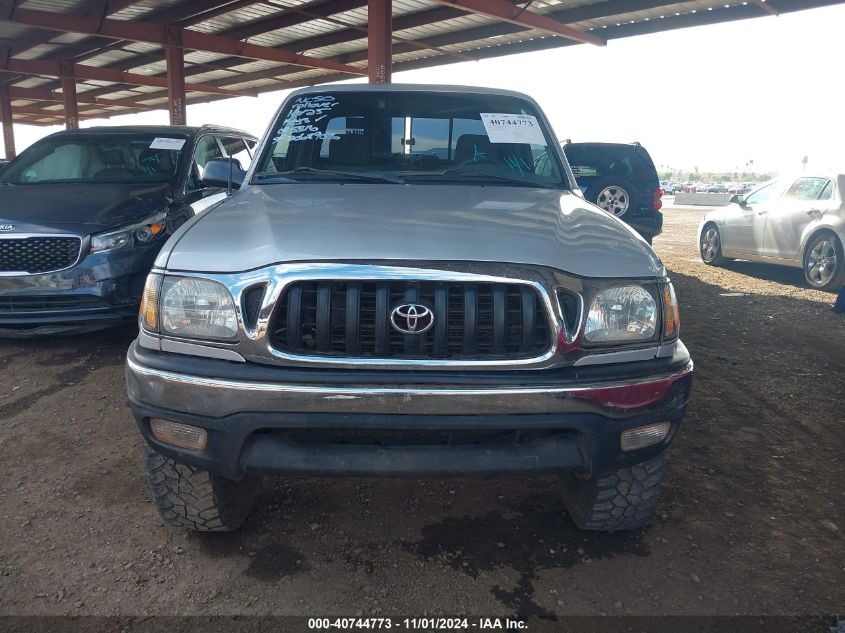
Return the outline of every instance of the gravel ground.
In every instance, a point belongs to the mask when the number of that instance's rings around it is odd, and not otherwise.
[[[796,614],[845,612],[845,540],[842,384],[845,373],[845,319],[828,311],[834,296],[803,288],[800,271],[739,262],[722,269],[706,268],[697,258],[695,232],[703,210],[666,210],[666,232],[654,242],[674,278],[683,309],[682,335],[696,362],[697,380],[687,420],[671,449],[669,473],[657,520],[649,529],[633,534],[588,534],[577,531],[564,515],[554,477],[438,480],[265,480],[256,511],[240,534],[193,535],[162,524],[150,501],[142,475],[142,444],[126,403],[122,372],[123,354],[134,334],[129,329],[71,338],[0,343],[0,613],[64,615],[237,614],[509,614],[546,618],[567,614]]]

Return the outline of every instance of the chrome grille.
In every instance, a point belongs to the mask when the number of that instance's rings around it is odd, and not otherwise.
[[[547,353],[552,344],[548,316],[542,299],[534,287],[520,284],[388,280],[370,281],[309,281],[295,281],[286,287],[275,309],[270,329],[272,346],[282,352],[299,355],[334,357],[472,360],[531,358]],[[419,334],[404,334],[391,327],[390,314],[393,308],[404,303],[417,303],[430,309],[434,315],[434,323],[429,331]]]
[[[80,237],[47,236],[45,237],[0,238],[0,273],[9,272],[30,273],[30,274],[51,272],[61,270],[72,266],[79,258],[81,246],[81,241]]]

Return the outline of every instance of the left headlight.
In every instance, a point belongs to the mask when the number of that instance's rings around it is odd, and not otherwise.
[[[659,321],[658,303],[656,297],[644,287],[636,285],[628,285],[601,290],[592,299],[587,316],[584,334],[586,341],[590,343],[627,343],[652,340],[655,336]]]
[[[91,253],[96,253],[121,249],[150,243],[157,237],[165,233],[166,223],[163,214],[159,214],[143,222],[118,230],[91,236]]]
[[[237,313],[231,294],[222,284],[209,280],[186,277],[164,277],[159,295],[160,317],[159,329],[162,333],[183,337],[204,339],[229,340],[236,338],[238,331]]]

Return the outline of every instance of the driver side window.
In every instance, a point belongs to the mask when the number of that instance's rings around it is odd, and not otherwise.
[[[749,206],[757,204],[762,204],[772,200],[776,197],[778,190],[777,183],[770,183],[746,197],[745,202]]]
[[[197,142],[192,161],[190,177],[190,189],[195,190],[203,188],[201,182],[206,164],[212,160],[224,159],[223,153],[216,137],[212,136],[204,136]]]

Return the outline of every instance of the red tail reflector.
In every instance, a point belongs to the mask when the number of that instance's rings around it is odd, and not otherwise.
[[[653,195],[653,202],[652,207],[655,212],[659,211],[662,207],[662,202],[661,198],[662,198],[665,192],[662,188],[658,187],[655,191]]]

